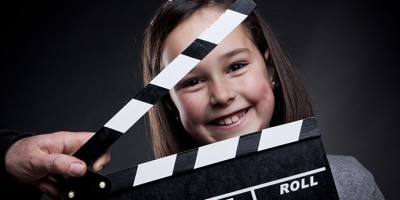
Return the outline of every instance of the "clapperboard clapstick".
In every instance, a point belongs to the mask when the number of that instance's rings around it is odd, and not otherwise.
[[[97,158],[103,153],[124,133],[132,126],[159,100],[178,82],[204,58],[256,8],[256,4],[250,0],[236,0],[225,12],[192,43],[166,67],[130,101],[83,145],[74,155],[74,156],[83,160],[90,166],[92,161]],[[78,178],[66,178],[55,176],[61,189],[62,195],[64,199],[74,199],[85,198],[87,193],[103,193],[110,190],[112,182],[106,177],[95,173],[89,170],[84,177]]]

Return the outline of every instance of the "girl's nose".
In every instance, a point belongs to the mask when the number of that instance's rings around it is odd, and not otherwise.
[[[236,93],[234,89],[229,86],[231,85],[226,82],[228,81],[216,81],[218,82],[213,82],[210,86],[210,104],[213,106],[225,106],[230,104],[236,97]]]

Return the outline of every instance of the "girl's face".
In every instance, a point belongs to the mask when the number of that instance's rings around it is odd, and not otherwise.
[[[201,144],[206,144],[257,131],[268,127],[273,114],[274,104],[274,96],[270,84],[274,78],[267,73],[264,57],[269,55],[262,55],[242,27],[238,27],[229,35],[170,91],[170,95],[179,112],[179,116],[184,127],[195,140]],[[194,13],[190,18],[179,25],[170,33],[165,42],[162,54],[162,66],[166,66],[177,56],[203,31],[223,13],[219,10],[207,8]]]

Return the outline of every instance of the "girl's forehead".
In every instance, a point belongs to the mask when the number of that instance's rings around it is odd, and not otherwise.
[[[198,10],[191,15],[190,17],[183,21],[174,28],[168,35],[166,39],[165,43],[167,43],[169,39],[177,35],[182,37],[182,46],[187,46],[193,41],[214,22],[218,19],[218,17],[224,12],[220,10],[215,8],[209,7],[206,8],[203,8]]]
[[[181,23],[170,32],[166,38],[163,45],[162,51],[161,66],[165,66],[177,56],[186,48],[204,31],[215,21],[217,20],[219,16],[223,13],[223,10],[216,8],[211,7],[207,7],[199,10],[194,13],[187,19]],[[248,36],[243,29],[242,24],[233,32],[238,32],[240,33],[231,34],[227,37],[239,37]]]

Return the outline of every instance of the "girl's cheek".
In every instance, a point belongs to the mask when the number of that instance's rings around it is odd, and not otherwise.
[[[246,97],[254,101],[265,100],[267,99],[264,99],[269,97],[272,92],[272,90],[269,85],[268,82],[265,77],[261,76],[253,76],[253,78],[244,80],[246,81],[242,81],[239,87],[241,87],[241,91],[244,92]],[[252,89],[247,89],[250,88]]]
[[[181,98],[182,104],[182,108],[181,112],[182,112],[185,114],[188,119],[197,118],[197,116],[198,116],[202,114],[201,111],[204,110],[205,110],[204,105],[205,99],[201,99],[198,95],[191,94],[193,95],[186,95],[186,96]]]

